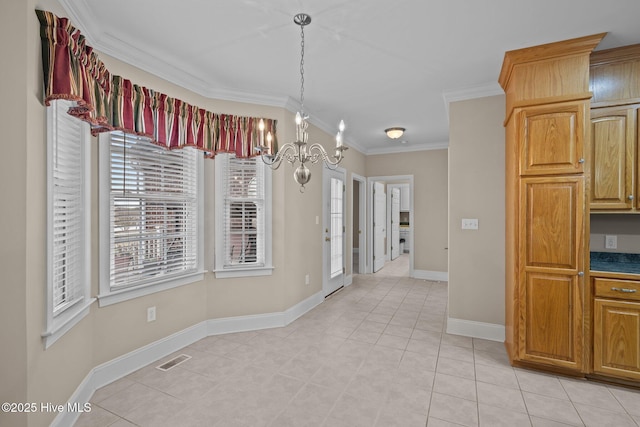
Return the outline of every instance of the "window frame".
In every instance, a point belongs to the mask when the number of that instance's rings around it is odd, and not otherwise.
[[[47,240],[46,244],[47,258],[47,278],[46,321],[45,330],[42,334],[45,350],[51,346],[90,312],[90,307],[96,299],[91,297],[91,176],[90,169],[91,153],[89,124],[67,114],[68,108],[76,105],[73,101],[55,100],[46,109],[47,135]],[[82,149],[78,166],[81,179],[77,188],[82,194],[79,204],[81,209],[79,226],[72,228],[71,232],[81,233],[80,243],[79,278],[80,282],[75,291],[80,295],[73,301],[68,302],[66,306],[56,310],[55,299],[56,284],[54,271],[56,263],[54,257],[56,252],[54,231],[56,188],[57,171],[55,161],[55,150],[67,141],[60,137],[59,131],[61,127],[70,132],[78,132],[77,137],[66,149]]]
[[[98,298],[100,307],[106,306],[203,280],[205,272],[203,268],[204,252],[204,168],[203,161],[204,155],[200,154],[196,155],[196,196],[197,200],[196,239],[196,264],[195,271],[186,272],[168,277],[162,277],[158,280],[147,280],[142,283],[118,289],[112,288],[110,274],[111,252],[111,236],[112,238],[110,207],[111,201],[111,140],[112,132],[107,132],[99,135],[99,181],[100,185],[99,208],[101,213],[99,221],[100,249],[99,285],[100,291]],[[135,135],[125,134],[133,140],[143,140],[145,139]],[[195,148],[188,147],[183,149],[195,150]],[[172,153],[168,149],[167,154]]]
[[[236,156],[229,153],[217,153],[215,159],[215,238],[214,271],[216,278],[254,277],[272,275],[273,271],[272,240],[272,176],[271,169],[265,165],[261,165],[264,193],[263,203],[264,207],[263,223],[264,261],[264,265],[243,265],[225,266],[225,242],[227,234],[225,216],[225,201],[228,187],[225,180],[225,176],[229,165],[229,160]],[[259,157],[247,158],[262,163]]]

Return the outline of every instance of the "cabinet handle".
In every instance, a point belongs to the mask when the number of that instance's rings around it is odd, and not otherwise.
[[[580,277],[583,277],[584,276],[584,272],[581,271],[576,274]]]
[[[633,195],[629,195],[628,198],[629,200],[633,200],[634,198],[634,196]]]
[[[585,159],[584,158],[580,158],[578,161],[578,163],[583,164],[581,163],[585,163]]]
[[[635,293],[638,291],[635,289],[622,288],[612,287],[611,289],[612,291],[616,291],[626,293]]]

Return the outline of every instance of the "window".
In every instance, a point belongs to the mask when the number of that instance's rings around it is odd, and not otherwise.
[[[215,267],[216,277],[231,277],[268,275],[272,273],[271,244],[271,178],[270,171],[259,158],[237,158],[232,155],[224,153],[215,157],[216,177],[215,185],[216,203],[216,244]]]
[[[47,247],[47,319],[46,329],[43,335],[46,349],[89,313],[89,306],[96,300],[90,298],[90,235],[89,158],[89,125],[66,113],[75,103],[58,99],[47,108]]]
[[[203,278],[202,263],[203,244],[201,239],[203,219],[202,202],[203,154],[191,148],[170,151],[152,144],[144,138],[119,132],[101,135],[100,146],[101,178],[100,215],[101,256],[100,301],[101,306],[193,282]]]

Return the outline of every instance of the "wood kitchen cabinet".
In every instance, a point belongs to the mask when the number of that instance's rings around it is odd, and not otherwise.
[[[588,102],[581,101],[548,104],[524,108],[519,110],[519,121],[518,126],[520,134],[519,139],[521,144],[520,169],[520,175],[528,175],[571,174],[584,172],[584,139],[585,131],[584,126],[588,112]]]
[[[590,128],[589,55],[605,34],[592,36],[507,52],[504,59],[499,81],[506,94],[506,233],[505,344],[511,363],[515,365],[531,366],[582,374],[589,370],[590,336],[584,325],[590,314],[590,295],[587,283],[588,248],[587,229],[588,209],[586,189],[587,164],[585,158]]]
[[[636,208],[638,199],[637,164],[636,156],[638,139],[637,119],[638,115],[638,105],[591,109],[591,145],[590,149],[591,167],[591,184],[590,197],[591,209],[595,211],[629,211]]]
[[[640,384],[640,276],[595,271],[592,278],[589,269],[589,224],[591,208],[597,212],[627,211],[640,213],[640,45],[593,52],[605,34],[600,34],[507,52],[498,81],[506,93],[505,143],[505,346],[512,365]]]
[[[593,277],[594,300],[593,357],[593,369],[594,373],[625,379],[640,380],[640,280],[627,280],[611,278]]]
[[[522,242],[520,274],[522,278],[519,309],[522,320],[518,356],[521,361],[540,363],[579,371],[583,365],[583,337],[582,328],[584,304],[583,282],[584,260],[582,254],[584,246],[584,176],[574,176],[528,177],[521,180],[521,206],[525,209],[520,218]]]
[[[639,119],[640,99],[640,44],[593,52],[590,58],[589,83],[593,95],[591,103],[591,137],[590,158],[591,176],[590,207],[595,212],[625,212],[640,213],[640,158],[638,154],[640,129]]]

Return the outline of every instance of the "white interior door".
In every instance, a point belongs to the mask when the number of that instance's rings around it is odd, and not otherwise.
[[[374,192],[373,233],[374,237],[373,242],[374,250],[373,271],[376,272],[380,270],[384,265],[385,261],[385,249],[386,227],[386,196],[384,183],[380,182],[374,182]]]
[[[400,255],[399,250],[399,244],[400,236],[399,238],[400,207],[400,188],[396,187],[391,189],[391,260],[396,259]]]
[[[323,255],[323,291],[326,296],[341,288],[344,284],[344,273],[345,259],[344,255],[345,245],[345,173],[344,169],[331,170],[324,167],[323,172],[323,238],[324,242]]]
[[[366,226],[366,206],[365,202],[366,188],[366,179],[360,175],[352,174],[352,212],[353,216],[352,223],[353,243],[352,266],[352,274],[362,274],[366,273],[366,250],[365,246]]]

